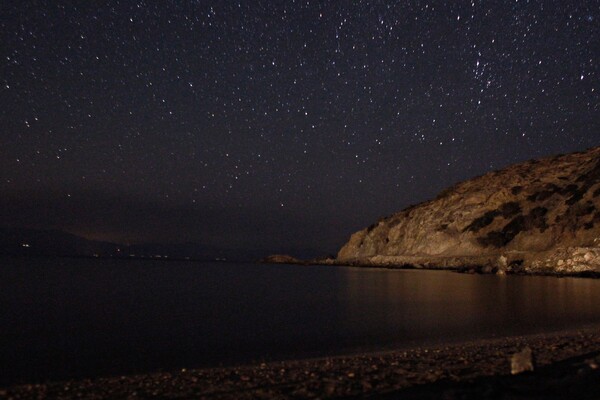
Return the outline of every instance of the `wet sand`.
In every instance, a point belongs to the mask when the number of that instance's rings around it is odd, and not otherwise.
[[[15,399],[38,399],[49,398],[72,399],[131,398],[270,399],[364,398],[443,398],[448,399],[469,398],[510,399],[533,398],[600,398],[600,325],[578,330],[475,341],[437,346],[317,359],[285,361],[235,367],[188,370],[165,373],[90,379],[11,387],[0,390],[0,398]],[[511,355],[527,347],[532,348],[535,370],[511,376]]]

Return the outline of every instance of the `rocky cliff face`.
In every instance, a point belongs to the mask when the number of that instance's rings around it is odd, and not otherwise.
[[[574,272],[600,269],[600,262],[597,258],[600,235],[600,146],[587,151],[525,162],[460,183],[442,192],[434,200],[410,207],[352,235],[349,241],[338,253],[337,262],[382,265],[405,264],[446,267],[458,267],[468,265],[480,265],[502,270],[514,268]]]

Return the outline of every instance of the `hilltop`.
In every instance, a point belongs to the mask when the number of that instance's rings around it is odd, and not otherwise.
[[[353,234],[347,243],[338,252],[336,263],[386,266],[407,264],[416,267],[464,268],[475,265],[485,272],[544,272],[565,274],[600,271],[600,146],[586,151],[527,161],[458,184],[442,192],[433,200],[405,209]]]

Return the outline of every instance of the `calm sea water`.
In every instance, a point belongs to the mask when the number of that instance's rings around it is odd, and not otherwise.
[[[469,275],[441,271],[375,270],[335,267],[176,262],[68,259],[2,258],[0,262],[0,385],[68,378],[133,373],[322,355],[416,345],[434,342],[527,333],[581,326],[600,322],[600,280],[566,278]]]

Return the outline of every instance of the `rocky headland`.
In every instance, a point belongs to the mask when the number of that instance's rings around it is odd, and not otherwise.
[[[285,254],[273,254],[258,260],[259,263],[270,264],[284,264],[307,265],[331,265],[336,264],[335,256],[330,255],[311,259],[301,259]]]
[[[306,261],[301,260],[292,256],[284,254],[273,254],[275,255],[270,255],[258,261],[261,263],[272,264],[306,264]]]
[[[527,161],[458,184],[442,192],[433,200],[407,208],[353,234],[337,255],[336,264],[375,266],[409,266],[419,268],[445,268],[498,273],[542,273],[564,275],[588,274],[593,275],[600,273],[600,146],[586,151]]]

